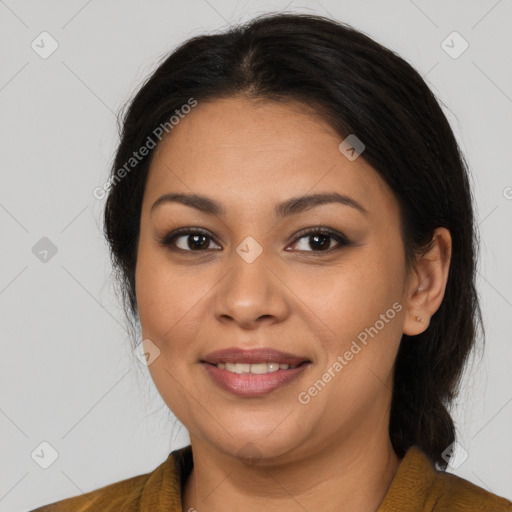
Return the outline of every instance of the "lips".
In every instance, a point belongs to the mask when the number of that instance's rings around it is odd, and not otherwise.
[[[244,350],[237,348],[229,348],[210,353],[200,362],[211,379],[221,388],[233,394],[244,397],[258,397],[269,393],[291,383],[300,377],[312,362],[305,357],[283,352],[268,348]]]
[[[201,362],[217,365],[220,363],[248,364],[269,363],[286,364],[293,366],[306,362],[310,362],[308,358],[284,352],[269,348],[251,349],[243,349],[232,347],[226,349],[215,351],[206,355]]]

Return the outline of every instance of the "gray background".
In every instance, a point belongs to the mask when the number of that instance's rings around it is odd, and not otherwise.
[[[511,153],[512,68],[510,64],[512,7],[510,0],[450,1],[395,0],[386,2],[337,0],[317,2],[194,0],[188,2],[72,0],[68,2],[0,0],[0,29],[2,64],[0,75],[1,149],[0,223],[1,227],[0,304],[1,326],[0,393],[0,511],[22,511],[149,471],[161,463],[172,450],[187,443],[187,432],[178,426],[172,431],[173,418],[154,388],[145,367],[132,355],[121,310],[112,286],[107,249],[101,233],[101,212],[105,201],[94,199],[93,190],[105,182],[117,141],[115,113],[156,66],[159,59],[186,38],[244,20],[264,11],[286,10],[324,14],[349,23],[400,54],[421,72],[445,106],[445,111],[467,158],[472,172],[482,246],[478,280],[487,332],[486,352],[469,367],[454,411],[460,443],[470,456],[452,472],[512,500],[512,400],[511,355],[512,304],[511,239],[512,198]],[[58,453],[58,459],[44,470],[30,456],[46,440]],[[441,43],[455,30],[470,46],[457,58],[450,57]],[[45,30],[58,42],[58,49],[45,60],[31,47],[32,40],[42,46],[40,34]],[[58,250],[43,263],[32,251],[35,245],[46,236]],[[447,39],[452,53],[462,50],[462,39]],[[43,48],[52,48],[47,38]]]

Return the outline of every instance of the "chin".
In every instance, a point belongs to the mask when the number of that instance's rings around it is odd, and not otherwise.
[[[282,462],[289,457],[286,455],[292,453],[300,446],[304,443],[304,432],[277,431],[273,431],[266,426],[256,430],[253,425],[250,430],[245,432],[238,431],[233,436],[223,435],[221,439],[209,440],[215,445],[216,449],[227,455],[240,459],[251,465],[275,463],[276,459]]]

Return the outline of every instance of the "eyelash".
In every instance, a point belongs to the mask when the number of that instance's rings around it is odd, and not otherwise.
[[[352,244],[343,234],[331,230],[327,228],[319,227],[321,228],[307,228],[297,233],[295,240],[291,243],[294,244],[306,236],[320,235],[327,236],[338,242],[338,245],[325,250],[299,251],[300,252],[311,253],[315,254],[330,253]],[[173,246],[174,241],[178,238],[185,235],[203,235],[214,241],[212,237],[204,230],[200,228],[181,228],[168,234],[162,238],[158,239],[159,246],[178,252],[198,253],[208,251],[206,250],[188,250],[177,248]]]

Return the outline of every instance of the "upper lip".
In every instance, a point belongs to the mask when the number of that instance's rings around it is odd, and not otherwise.
[[[281,364],[297,365],[303,362],[310,362],[307,358],[269,348],[243,349],[233,347],[215,351],[208,354],[201,360],[211,364],[226,363],[252,363],[252,364],[273,362]]]

